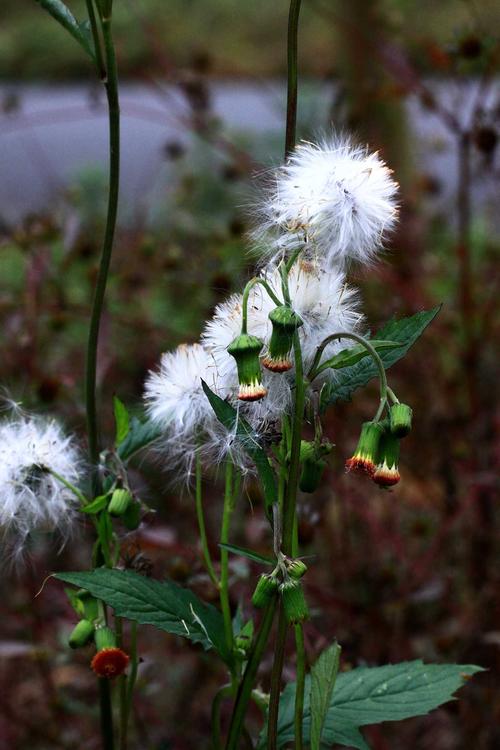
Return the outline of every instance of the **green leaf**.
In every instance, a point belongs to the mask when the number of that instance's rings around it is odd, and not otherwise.
[[[118,397],[114,396],[113,401],[116,434],[115,439],[116,446],[119,446],[125,439],[129,433],[130,425],[130,420],[128,412],[124,404]]]
[[[232,657],[225,640],[223,619],[221,614],[216,608],[201,601],[193,592],[167,580],[162,582],[142,576],[132,571],[125,571],[99,568],[91,572],[72,572],[55,574],[55,578],[86,589],[94,596],[113,608],[116,615],[143,624],[148,624],[166,632],[187,638],[195,643],[200,643],[206,650],[214,649],[228,665]]]
[[[261,563],[267,565],[275,565],[276,561],[270,558],[261,555],[251,550],[234,545],[223,543],[219,543],[219,547],[220,547],[234,554],[245,557],[256,562]]]
[[[440,311],[440,305],[431,310],[420,312],[412,316],[397,320],[392,318],[377,334],[376,339],[393,341],[402,344],[396,349],[384,350],[379,354],[386,369],[402,358]],[[377,376],[378,372],[375,364],[371,357],[358,362],[351,367],[343,369],[330,383],[325,384],[321,392],[321,411],[325,411],[330,406],[339,401],[349,401],[355,390],[366,385],[371,379]]]
[[[142,421],[133,416],[130,420],[129,430],[124,440],[120,444],[117,451],[120,458],[123,461],[130,459],[135,453],[152,443],[160,437],[162,433],[161,429],[154,423],[148,420]]]
[[[310,750],[320,750],[323,727],[333,691],[338,672],[341,649],[336,642],[321,653],[311,670],[311,696],[310,700],[311,706],[310,710],[311,716],[310,745]]]
[[[475,673],[483,671],[482,667],[472,665],[438,664],[425,664],[420,660],[373,668],[358,668],[338,675],[323,727],[322,745],[328,747],[338,744],[363,750],[370,750],[359,730],[362,726],[389,721],[395,721],[426,714],[444,703],[453,699],[455,691],[464,685],[467,679]],[[278,748],[294,740],[294,717],[295,683],[287,685],[281,696],[278,729]],[[310,676],[306,680],[303,742],[309,743],[311,735]],[[265,747],[265,735],[261,735],[259,748]]]
[[[266,453],[259,444],[258,436],[252,428],[240,414],[226,401],[222,399],[212,391],[202,379],[202,387],[217,417],[227,430],[235,433],[244,449],[252,459],[259,475],[264,493],[266,515],[272,520],[272,507],[278,500],[275,476]]]
[[[97,514],[103,510],[106,506],[109,498],[109,493],[107,493],[102,495],[98,496],[85,506],[81,508],[81,512],[91,515]]]
[[[333,357],[325,361],[321,362],[320,370],[322,371],[329,368],[334,369],[340,369],[351,366],[368,356],[371,356],[369,351],[361,344],[356,344],[355,346],[341,351]],[[402,346],[401,342],[374,340],[370,340],[370,344],[374,347],[377,352],[384,350],[393,349]]]
[[[62,0],[37,0],[40,6],[50,14],[61,26],[65,28],[82,47],[91,58],[95,59],[94,47],[89,22],[86,21],[79,23]]]

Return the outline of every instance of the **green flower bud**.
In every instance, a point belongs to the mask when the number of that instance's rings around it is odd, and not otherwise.
[[[266,389],[262,385],[259,355],[263,347],[263,343],[258,337],[247,334],[239,334],[227,348],[228,353],[234,357],[237,365],[239,385],[239,390],[238,399],[246,401],[254,401],[263,398],[267,393]]]
[[[286,564],[288,574],[294,579],[297,580],[301,578],[307,571],[307,566],[303,561],[298,559],[290,560]]]
[[[302,470],[299,482],[299,487],[301,491],[309,493],[315,492],[321,481],[327,462],[322,458],[331,452],[333,445],[328,442],[321,443],[301,441],[300,459],[302,466]]]
[[[266,606],[276,593],[278,588],[278,582],[275,576],[271,574],[261,574],[256,587],[252,596],[252,604],[257,608],[262,608]]]
[[[127,510],[132,501],[132,495],[127,489],[117,488],[113,492],[108,508],[108,512],[113,516],[122,516]]]
[[[390,410],[390,430],[392,434],[399,438],[405,437],[411,431],[412,425],[412,410],[410,406],[402,403],[393,404]]]
[[[281,305],[270,312],[269,317],[272,323],[272,332],[267,354],[262,363],[268,369],[274,372],[284,372],[292,368],[293,364],[290,358],[290,354],[293,346],[294,335],[296,331],[303,323],[300,317],[289,307],[285,305]]]
[[[285,617],[288,623],[293,624],[299,623],[309,618],[309,612],[302,587],[299,581],[295,580],[287,580],[281,584],[279,588],[282,599]]]
[[[364,422],[357,447],[353,455],[346,463],[346,470],[358,473],[365,473],[372,477],[378,463],[378,454],[380,441],[384,432],[384,428],[380,423],[370,422]]]
[[[116,640],[114,632],[107,626],[101,626],[96,629],[94,638],[97,651],[109,648],[116,648]]]
[[[88,644],[92,639],[94,635],[94,625],[90,620],[84,619],[79,621],[70,634],[68,642],[70,647],[74,649],[80,648]]]
[[[139,527],[141,520],[141,504],[135,501],[130,503],[124,514],[122,516],[122,521],[126,528],[131,531],[135,530]]]
[[[387,433],[381,438],[379,463],[372,478],[379,486],[387,488],[396,484],[400,481],[400,475],[398,467],[400,440],[391,433]]]
[[[84,618],[91,621],[95,620],[98,616],[98,603],[96,599],[90,594],[90,592],[84,589],[80,589],[76,594],[77,598],[81,601],[83,609]]]

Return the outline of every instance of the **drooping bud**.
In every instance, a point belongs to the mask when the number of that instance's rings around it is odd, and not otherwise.
[[[244,626],[235,638],[234,642],[235,648],[242,656],[246,656],[246,654],[250,651],[252,643],[254,629],[252,620],[249,620]]]
[[[111,679],[120,676],[127,668],[129,661],[129,657],[121,648],[115,647],[111,647],[102,649],[96,653],[91,662],[91,666],[94,672],[101,678]]]
[[[98,651],[108,648],[116,647],[116,638],[114,632],[107,626],[101,626],[95,629],[95,641],[96,647]]]
[[[288,623],[293,624],[302,622],[309,618],[309,611],[302,587],[299,581],[289,579],[281,584],[279,588],[282,600],[285,617]]]
[[[399,451],[399,438],[390,433],[386,433],[382,438],[380,446],[380,461],[373,475],[373,479],[380,487],[389,487],[397,484],[400,480],[400,475],[398,467]]]
[[[390,412],[390,430],[393,435],[399,438],[405,437],[411,431],[412,423],[412,411],[411,407],[403,403],[397,403],[392,405]]]
[[[252,604],[257,608],[262,608],[266,606],[276,593],[278,589],[278,582],[275,576],[271,574],[261,574],[256,587],[252,596]]]
[[[301,441],[300,460],[302,466],[302,470],[299,482],[299,487],[301,491],[309,493],[315,492],[321,481],[327,463],[323,458],[330,453],[333,447],[331,443],[325,442],[318,444],[315,442]]]
[[[307,571],[307,566],[303,561],[298,559],[288,560],[286,564],[287,571],[291,578],[297,580],[303,577],[303,576]]]
[[[295,332],[303,323],[300,317],[289,307],[285,305],[280,305],[270,312],[269,317],[272,323],[272,332],[267,354],[261,363],[268,369],[274,372],[284,372],[292,368],[293,364],[290,358],[290,354],[293,346],[293,341]]]
[[[108,512],[113,516],[123,516],[132,502],[132,495],[127,489],[121,488],[116,488],[113,492],[108,508]]]
[[[263,347],[263,343],[258,337],[251,335],[242,333],[233,340],[233,341],[227,348],[228,353],[234,357],[237,365],[239,385],[239,390],[238,399],[245,401],[254,401],[263,398],[267,392],[262,383],[259,355]]]
[[[381,437],[384,433],[384,430],[380,423],[370,422],[364,422],[356,450],[351,458],[346,461],[346,470],[373,476],[378,462],[378,451]]]
[[[98,617],[98,603],[96,599],[90,594],[90,592],[84,589],[77,590],[76,596],[81,602],[85,619],[92,621]]]
[[[126,528],[131,531],[135,530],[139,527],[141,520],[141,504],[138,502],[132,502],[128,507],[122,517],[122,521]]]
[[[80,648],[86,645],[93,639],[94,633],[94,625],[90,620],[84,619],[79,621],[70,634],[68,642],[70,647],[74,649]]]

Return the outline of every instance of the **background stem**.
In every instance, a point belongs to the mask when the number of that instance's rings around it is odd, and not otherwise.
[[[285,161],[295,148],[296,138],[297,102],[297,68],[298,46],[298,26],[301,4],[301,0],[291,0],[289,12],[288,27],[287,60],[288,77],[287,86],[287,112],[286,125],[285,148]]]
[[[198,525],[202,550],[206,568],[210,578],[215,586],[219,589],[220,584],[213,565],[209,549],[204,516],[203,505],[202,480],[202,474],[201,459],[197,450],[195,459],[196,465],[196,475],[195,498],[196,509]]]

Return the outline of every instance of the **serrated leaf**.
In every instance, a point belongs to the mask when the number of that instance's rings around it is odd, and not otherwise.
[[[118,447],[117,451],[118,455],[122,461],[128,460],[137,452],[151,444],[161,436],[162,431],[156,424],[149,420],[141,421],[135,417],[130,418],[129,430],[125,438]]]
[[[234,545],[230,544],[223,543],[219,543],[219,547],[220,547],[234,554],[245,557],[251,560],[262,564],[269,565],[275,565],[276,561],[270,558],[261,555],[251,550]]]
[[[264,494],[266,515],[272,520],[272,507],[278,500],[275,476],[267,456],[260,444],[258,437],[255,432],[245,419],[226,401],[222,399],[212,391],[202,379],[202,387],[217,417],[227,430],[234,433],[243,447],[255,464],[262,486]]]
[[[440,311],[440,305],[431,310],[420,312],[412,316],[397,320],[392,318],[377,334],[376,340],[390,340],[402,344],[396,349],[391,349],[380,352],[380,356],[386,370],[402,358]],[[378,372],[375,364],[371,358],[366,358],[349,368],[345,368],[329,383],[325,384],[321,392],[320,407],[322,411],[338,401],[349,401],[355,390],[366,385],[371,379],[377,376]]]
[[[472,665],[438,664],[425,664],[420,660],[372,668],[359,668],[339,674],[326,716],[322,736],[322,745],[328,747],[338,744],[363,750],[370,750],[359,730],[362,726],[400,720],[426,714],[444,703],[454,699],[454,694],[473,674],[483,671],[482,667]],[[295,683],[287,685],[281,696],[278,729],[278,748],[294,740],[294,717]],[[310,676],[306,680],[304,708],[304,725],[303,738],[305,743],[309,743],[311,735]],[[265,747],[265,735],[261,735],[259,748]]]
[[[361,343],[354,346],[343,350],[330,359],[321,362],[320,370],[331,369],[340,369],[354,365],[359,361],[370,355],[370,353]],[[402,346],[401,342],[377,340],[370,340],[370,344],[374,347],[377,352],[396,348]]]
[[[320,750],[322,733],[326,716],[331,699],[338,671],[341,648],[336,642],[321,653],[311,670],[311,689],[310,706],[311,719],[310,742],[310,750]]]
[[[94,515],[102,511],[106,506],[108,501],[109,495],[107,492],[106,494],[100,495],[95,498],[89,503],[85,506],[80,509],[85,514]]]
[[[45,10],[64,28],[69,32],[91,58],[95,60],[95,53],[88,20],[80,23],[79,23],[62,0],[37,0],[40,6]]]
[[[124,404],[118,397],[114,396],[113,399],[113,403],[115,423],[115,444],[118,446],[124,441],[129,432],[130,426],[130,418],[127,410]]]
[[[214,649],[228,665],[232,657],[225,640],[222,614],[214,607],[201,601],[193,592],[167,580],[161,582],[138,574],[133,571],[125,571],[99,568],[90,572],[72,572],[55,574],[55,578],[85,589],[114,609],[116,615],[139,623],[152,625],[165,632],[184,637],[195,643],[200,643],[206,650]]]

